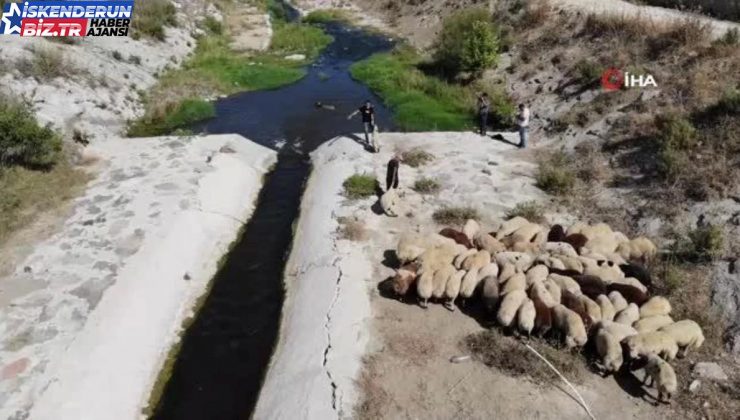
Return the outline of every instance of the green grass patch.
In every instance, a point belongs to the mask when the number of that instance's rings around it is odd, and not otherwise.
[[[434,156],[422,149],[417,148],[412,150],[406,151],[402,153],[402,162],[410,167],[417,168],[426,164],[434,160]]]
[[[367,174],[355,174],[346,179],[343,184],[344,194],[347,198],[354,199],[362,199],[370,197],[376,194],[377,186],[377,182],[374,176]]]
[[[321,29],[317,27],[299,23],[281,23],[279,22],[274,25],[274,32],[271,44],[271,48],[275,53],[284,54],[304,54],[309,59],[313,59],[317,57],[323,49],[331,43],[333,38]]]
[[[132,33],[132,37],[136,39],[142,36],[155,39],[161,41],[165,40],[165,32],[164,28],[167,26],[177,26],[176,9],[173,3],[168,0],[135,0],[134,11],[131,25]]]
[[[321,10],[315,10],[311,12],[305,17],[303,18],[303,22],[311,24],[323,24],[332,22],[351,23],[351,18],[345,10],[339,9],[323,9]]]
[[[421,194],[432,194],[437,193],[441,189],[441,185],[435,179],[429,178],[421,178],[416,180],[413,186],[413,190]]]
[[[215,109],[213,104],[207,101],[197,98],[189,98],[179,102],[171,103],[172,109],[164,108],[161,112],[149,114],[131,123],[128,128],[128,135],[131,137],[146,137],[162,135],[174,132],[180,128],[215,116]]]
[[[396,123],[405,131],[463,131],[472,127],[475,115],[475,101],[477,91],[474,86],[465,87],[449,83],[424,73],[418,67],[422,62],[421,56],[410,48],[402,47],[390,53],[377,54],[364,61],[354,64],[351,68],[351,73],[354,78],[367,85],[382,98],[386,104],[394,111]],[[510,121],[514,114],[514,108],[509,99],[502,92],[490,91],[495,120]]]
[[[480,218],[478,211],[471,207],[444,207],[435,211],[432,216],[433,220],[440,225],[453,225],[462,226],[468,219],[479,220]]]

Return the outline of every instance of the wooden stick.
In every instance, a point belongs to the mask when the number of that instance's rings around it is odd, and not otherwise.
[[[582,406],[586,411],[589,416],[592,420],[596,420],[594,416],[585,401],[581,395],[576,389],[556,368],[543,356],[528,344],[524,343],[525,346],[531,351],[548,365],[561,379],[571,388],[578,398]]]

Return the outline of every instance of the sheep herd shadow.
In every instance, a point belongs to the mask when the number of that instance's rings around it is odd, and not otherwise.
[[[646,390],[644,382],[640,377],[645,377],[643,369],[646,363],[638,361],[633,361],[622,366],[619,371],[612,373],[605,373],[598,366],[598,358],[595,346],[594,340],[589,340],[581,350],[574,354],[582,357],[588,371],[593,374],[603,379],[613,378],[615,384],[631,397],[642,400],[654,406],[659,406],[661,402]],[[488,330],[497,329],[505,335],[519,340],[525,343],[530,342],[538,342],[544,345],[551,346],[563,351],[574,351],[565,349],[560,343],[560,337],[552,331],[542,337],[521,335],[515,328],[501,328],[497,323],[494,315],[490,313],[481,301],[472,299],[465,301],[458,299],[455,303],[455,311],[450,311],[453,313],[458,311],[476,321],[481,328]],[[419,300],[418,296],[413,288],[404,296],[400,296],[393,290],[393,275],[378,282],[377,287],[379,295],[386,299],[393,300],[408,306],[418,306],[420,310],[428,310],[419,306]],[[383,252],[382,265],[391,269],[398,269],[401,265],[395,250],[389,249]],[[572,394],[555,382],[549,383],[573,398]],[[429,300],[430,305],[442,304],[442,300],[433,298]],[[629,359],[627,349],[623,348],[625,361]]]

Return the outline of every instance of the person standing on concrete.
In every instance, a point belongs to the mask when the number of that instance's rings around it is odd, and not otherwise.
[[[374,134],[375,130],[375,111],[374,107],[368,99],[363,106],[356,110],[348,116],[348,120],[353,118],[357,113],[361,114],[362,120],[364,127],[365,140],[367,145],[372,146],[372,144],[370,140],[370,136]]]
[[[393,189],[397,189],[399,185],[399,172],[400,164],[402,161],[402,157],[397,153],[388,163],[387,167],[386,184],[386,191]]]
[[[526,148],[528,139],[528,130],[530,118],[530,111],[526,104],[519,104],[519,112],[517,116],[517,124],[519,128],[520,140],[519,148]]]
[[[488,119],[490,110],[490,100],[487,93],[483,92],[482,94],[478,96],[477,106],[478,106],[479,130],[480,136],[486,136],[487,132]]]

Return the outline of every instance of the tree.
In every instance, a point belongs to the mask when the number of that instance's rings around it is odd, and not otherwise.
[[[471,72],[477,75],[497,62],[499,47],[499,36],[491,21],[489,12],[484,9],[473,9],[458,12],[445,19],[442,30],[436,42],[435,58],[444,71],[455,74],[461,71]]]

